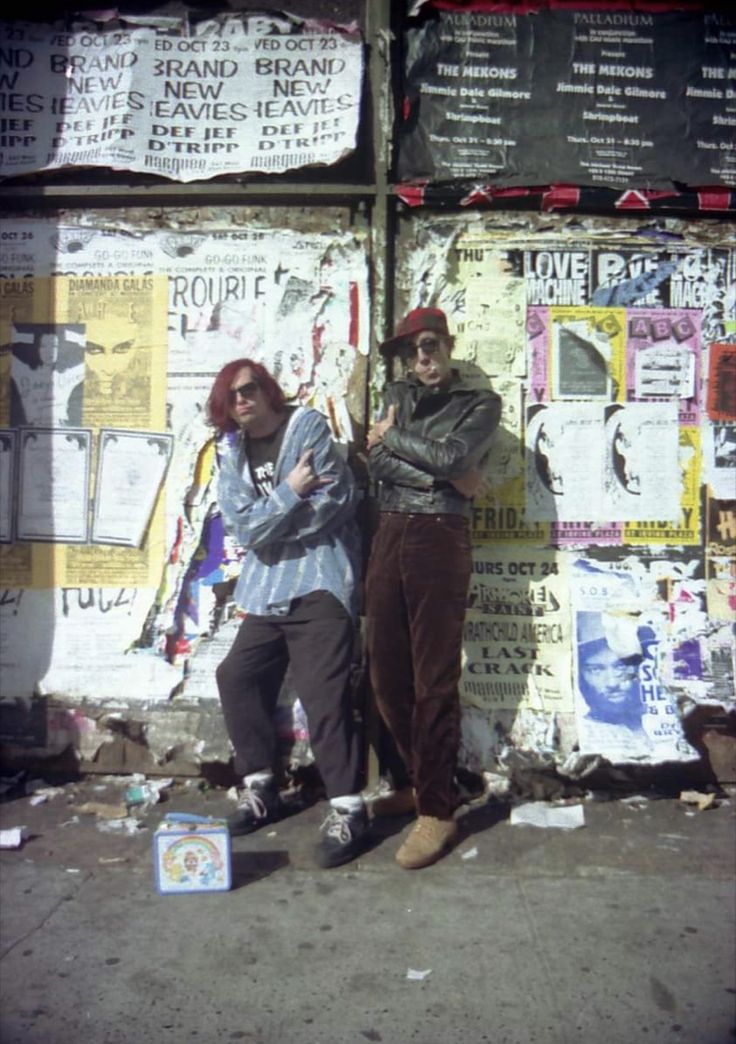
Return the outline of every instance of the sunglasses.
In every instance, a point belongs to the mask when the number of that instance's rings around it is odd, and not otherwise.
[[[416,345],[407,345],[406,353],[407,358],[415,358],[419,349],[426,353],[433,354],[439,349],[441,342],[439,338],[435,337],[422,337]]]
[[[260,386],[257,381],[251,381],[229,391],[229,399],[231,403],[235,403],[238,397],[245,399],[253,399],[258,391]]]

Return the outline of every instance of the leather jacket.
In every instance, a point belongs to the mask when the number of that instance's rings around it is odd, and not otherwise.
[[[384,414],[392,403],[396,408],[396,424],[386,431],[381,442],[370,449],[369,458],[371,476],[379,481],[378,501],[381,511],[424,514],[447,513],[469,516],[472,500],[458,492],[450,481],[463,475],[472,467],[481,466],[488,453],[493,433],[499,424],[502,399],[494,392],[467,385],[454,369],[452,380],[447,388],[427,388],[412,375],[386,385]]]

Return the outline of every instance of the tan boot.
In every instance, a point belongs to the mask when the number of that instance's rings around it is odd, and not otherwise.
[[[415,792],[410,786],[377,798],[371,802],[369,807],[371,815],[375,817],[388,817],[414,814],[416,810]]]
[[[453,847],[458,833],[456,822],[451,818],[445,819],[424,815],[420,815],[405,841],[396,853],[396,860],[403,868],[410,869],[422,868],[435,862]]]

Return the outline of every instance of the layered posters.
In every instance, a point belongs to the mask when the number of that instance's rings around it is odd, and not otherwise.
[[[355,148],[363,68],[362,44],[359,32],[282,16],[244,14],[180,24],[173,16],[157,27],[133,24],[106,32],[98,26],[70,30],[16,21],[0,25],[0,175],[7,177],[70,166],[102,166],[157,175],[184,182],[244,171],[274,174],[305,166],[333,164]]]
[[[40,587],[67,584],[159,585],[167,546],[173,540],[181,513],[192,519],[199,508],[194,485],[209,481],[197,468],[198,455],[211,439],[204,412],[214,375],[230,359],[247,356],[266,363],[290,397],[316,405],[329,417],[335,438],[346,442],[352,435],[347,403],[348,386],[357,358],[368,351],[366,256],[355,236],[336,233],[306,235],[272,229],[242,228],[146,233],[54,225],[51,221],[18,221],[4,245],[1,282],[3,318],[0,358],[0,428],[17,431],[4,474],[17,485],[21,477],[27,510],[35,493],[24,458],[34,444],[16,436],[27,429],[83,429],[88,433],[84,461],[88,498],[72,498],[79,517],[69,531],[73,542],[49,523],[43,539],[56,543],[51,556],[13,516],[4,521],[4,560],[11,585]],[[49,463],[66,442],[45,436]],[[59,484],[43,487],[39,476],[36,495],[44,497]]]
[[[94,664],[115,664],[115,678],[138,678],[129,693],[168,694],[181,680],[182,665],[167,664],[163,646],[180,625],[179,607],[214,499],[212,433],[205,406],[215,375],[227,361],[248,356],[266,364],[294,401],[313,404],[327,415],[336,441],[352,439],[349,387],[359,360],[367,354],[369,337],[366,252],[360,236],[351,232],[286,229],[231,220],[198,222],[196,229],[107,226],[97,214],[94,225],[18,219],[3,233],[0,267],[0,492],[0,565],[6,590],[0,605],[0,660],[4,690],[22,696],[39,683],[58,690],[88,693],[92,675],[97,695],[118,685]],[[44,620],[50,640],[25,650],[22,637]]]
[[[10,523],[15,540],[2,552],[11,585],[44,587],[80,583],[152,584],[156,568],[151,551],[162,554],[164,539],[162,494],[163,472],[140,457],[137,471],[104,464],[102,427],[144,430],[166,443],[169,456],[172,436],[164,431],[167,352],[166,310],[167,278],[147,275],[14,278],[0,280],[2,312],[0,323],[0,422],[15,432],[17,445],[16,474],[9,503],[17,509]],[[92,520],[100,511],[117,516],[117,539],[111,541]],[[100,545],[117,543],[129,550],[117,552]],[[140,513],[134,525],[129,502],[136,504]]]
[[[551,715],[572,711],[569,616],[566,592],[568,581],[564,563],[552,549],[538,549],[523,554],[519,549],[476,547],[473,556],[473,568],[464,630],[463,661],[460,690],[463,703],[487,712],[491,717],[498,711],[530,711]]]
[[[736,40],[736,15],[726,12],[633,10],[623,5],[579,11],[542,9],[516,15],[505,10],[433,11],[415,28],[407,30],[405,85],[407,113],[400,140],[400,174],[404,179],[465,180],[483,177],[504,186],[527,186],[559,182],[615,188],[669,189],[676,183],[695,186],[736,185],[736,115],[734,111],[734,44]]]
[[[661,679],[663,652],[667,645],[667,607],[641,590],[633,575],[578,560],[572,567],[570,588],[572,596],[574,631],[573,667],[575,716],[580,754],[600,754],[613,763],[635,762],[652,764],[664,761],[695,760],[698,755],[685,740],[675,695]]]

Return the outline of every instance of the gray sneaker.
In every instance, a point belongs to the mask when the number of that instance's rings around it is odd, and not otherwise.
[[[332,868],[350,861],[362,851],[368,839],[369,827],[367,812],[363,805],[358,811],[353,812],[337,808],[331,808],[320,828],[321,838],[314,850],[315,861],[322,868]]]
[[[266,825],[284,818],[288,813],[288,808],[281,799],[276,783],[272,782],[260,786],[256,784],[244,787],[239,796],[238,809],[226,819],[230,836],[236,836],[248,834]]]

